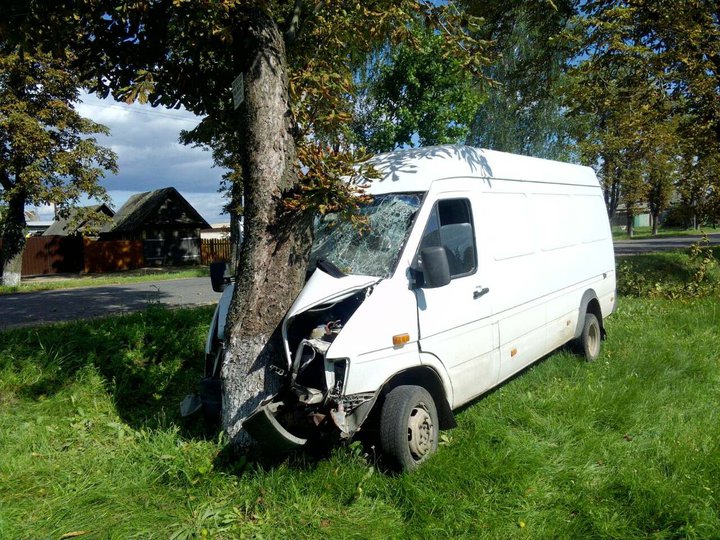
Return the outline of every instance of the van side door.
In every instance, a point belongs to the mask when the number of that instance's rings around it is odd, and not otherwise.
[[[435,355],[444,365],[450,377],[454,396],[452,406],[456,407],[479,395],[497,382],[498,372],[497,327],[491,323],[492,307],[492,284],[487,281],[488,274],[479,255],[474,217],[473,193],[467,192],[453,192],[441,196],[434,204],[424,229],[417,256],[418,282],[415,289],[418,304],[419,340],[421,351]],[[442,246],[447,256],[451,280],[447,285],[431,288],[424,286],[420,250],[433,246]]]

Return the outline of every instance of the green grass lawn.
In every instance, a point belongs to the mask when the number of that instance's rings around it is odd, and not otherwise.
[[[205,277],[210,275],[207,267],[190,267],[186,268],[178,267],[179,268],[151,269],[145,269],[105,274],[97,274],[75,278],[71,277],[46,276],[24,279],[19,287],[9,287],[0,285],[0,295],[21,292],[35,292],[35,291],[122,284],[185,278],[194,277]]]
[[[217,435],[178,418],[178,402],[200,375],[204,339],[212,309],[168,310],[155,307],[146,312],[94,321],[0,332],[0,538],[60,538],[70,533],[84,533],[80,538],[239,538],[638,538],[718,538],[720,527],[720,297],[687,300],[620,298],[617,313],[608,320],[609,337],[599,360],[588,365],[566,351],[559,351],[457,414],[458,428],[445,433],[438,453],[416,472],[396,476],[385,474],[372,449],[352,444],[319,458],[301,454],[272,465],[242,458],[227,459]]]

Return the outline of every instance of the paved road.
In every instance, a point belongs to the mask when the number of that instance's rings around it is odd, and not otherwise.
[[[651,252],[666,251],[685,248],[702,239],[701,235],[697,236],[651,238],[632,240],[620,240],[614,242],[616,256],[632,255]],[[707,236],[712,245],[720,245],[720,234],[711,234]]]
[[[210,304],[216,303],[220,295],[212,291],[209,278],[203,277],[131,284],[55,290],[30,293],[0,295],[0,331],[14,327],[111,315],[143,309],[150,303],[159,303],[170,307]]]

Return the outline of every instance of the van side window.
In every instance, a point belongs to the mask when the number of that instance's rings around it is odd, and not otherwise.
[[[437,202],[430,215],[422,239],[420,249],[427,247],[438,246],[444,247],[448,258],[451,278],[459,277],[474,273],[477,261],[471,212],[469,199],[448,199]]]

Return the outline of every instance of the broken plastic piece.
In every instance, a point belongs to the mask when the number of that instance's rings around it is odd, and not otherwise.
[[[287,431],[277,420],[274,415],[274,411],[279,406],[266,400],[252,413],[245,419],[242,426],[261,447],[273,453],[286,453],[305,445],[308,440],[296,436]]]
[[[187,417],[201,409],[202,403],[200,396],[197,394],[188,394],[183,400],[180,405],[180,411],[182,417]]]

